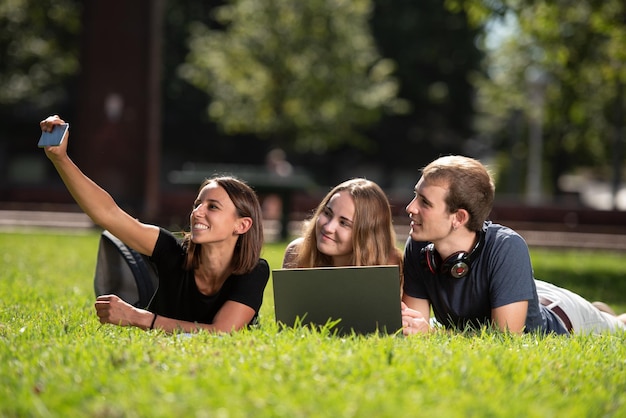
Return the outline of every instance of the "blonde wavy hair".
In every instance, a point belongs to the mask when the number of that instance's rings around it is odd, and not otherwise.
[[[324,198],[318,206],[313,216],[303,225],[302,240],[296,251],[295,266],[302,268],[332,266],[332,258],[317,250],[316,223],[332,197],[339,192],[347,191],[354,201],[355,211],[353,220],[352,237],[352,245],[353,251],[350,265],[358,266],[381,265],[402,265],[402,255],[396,244],[396,236],[393,224],[390,204],[384,191],[375,183],[369,180],[361,178],[355,178],[346,181],[334,187]]]

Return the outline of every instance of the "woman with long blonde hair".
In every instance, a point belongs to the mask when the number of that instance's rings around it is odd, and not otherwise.
[[[354,178],[335,186],[323,199],[310,219],[304,223],[302,236],[291,242],[287,247],[283,261],[283,268],[302,268],[336,266],[401,265],[401,252],[396,246],[396,236],[393,224],[390,204],[385,193],[375,182],[362,178]]]

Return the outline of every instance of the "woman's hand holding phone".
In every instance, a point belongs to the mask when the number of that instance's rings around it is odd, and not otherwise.
[[[69,134],[69,124],[62,120],[57,114],[49,117],[42,121],[40,123],[42,134],[39,141],[38,146],[44,148],[47,156],[61,156],[65,154],[67,149],[67,141]]]

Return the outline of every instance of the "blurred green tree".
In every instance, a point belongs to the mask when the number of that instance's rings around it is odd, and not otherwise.
[[[0,4],[0,48],[2,58],[0,62],[0,106],[14,105],[17,103],[34,105],[40,109],[69,99],[65,82],[79,72],[79,35],[81,28],[81,1],[77,0],[3,0]]]
[[[205,24],[197,23],[191,26],[190,51],[187,62],[179,68],[180,75],[210,95],[209,115],[228,134],[252,133],[269,138],[278,146],[299,151],[321,153],[345,144],[366,149],[369,141],[358,129],[378,121],[383,112],[400,113],[408,111],[407,102],[397,98],[398,83],[393,75],[396,66],[393,61],[380,57],[368,24],[372,8],[371,0],[313,0],[305,2],[292,0],[232,0],[215,10],[214,18],[224,27],[210,30]]]
[[[542,1],[538,0],[448,0],[447,5],[453,10],[465,10],[473,23],[483,25],[490,23],[508,30],[493,44],[483,44],[488,53],[488,78],[475,78],[482,117],[478,120],[481,131],[505,138],[512,114],[521,111],[531,116],[535,110],[529,83],[532,71],[538,69],[545,75],[542,88],[545,99],[543,123],[543,143],[544,167],[547,173],[544,183],[550,191],[559,192],[559,179],[564,174],[585,167],[606,178],[616,174],[623,159],[623,123],[624,101],[622,87],[626,79],[626,4],[621,0]],[[510,142],[504,139],[500,144],[509,156],[511,151]],[[521,153],[528,152],[523,146],[519,146]]]

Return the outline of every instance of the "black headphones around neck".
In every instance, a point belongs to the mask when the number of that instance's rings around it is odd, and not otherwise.
[[[469,273],[472,262],[477,258],[481,251],[485,240],[485,231],[479,231],[477,242],[469,253],[462,251],[456,252],[451,255],[442,261],[442,258],[436,250],[433,243],[431,243],[421,249],[421,264],[429,271],[433,274],[443,274],[453,278],[460,279],[464,277]]]

